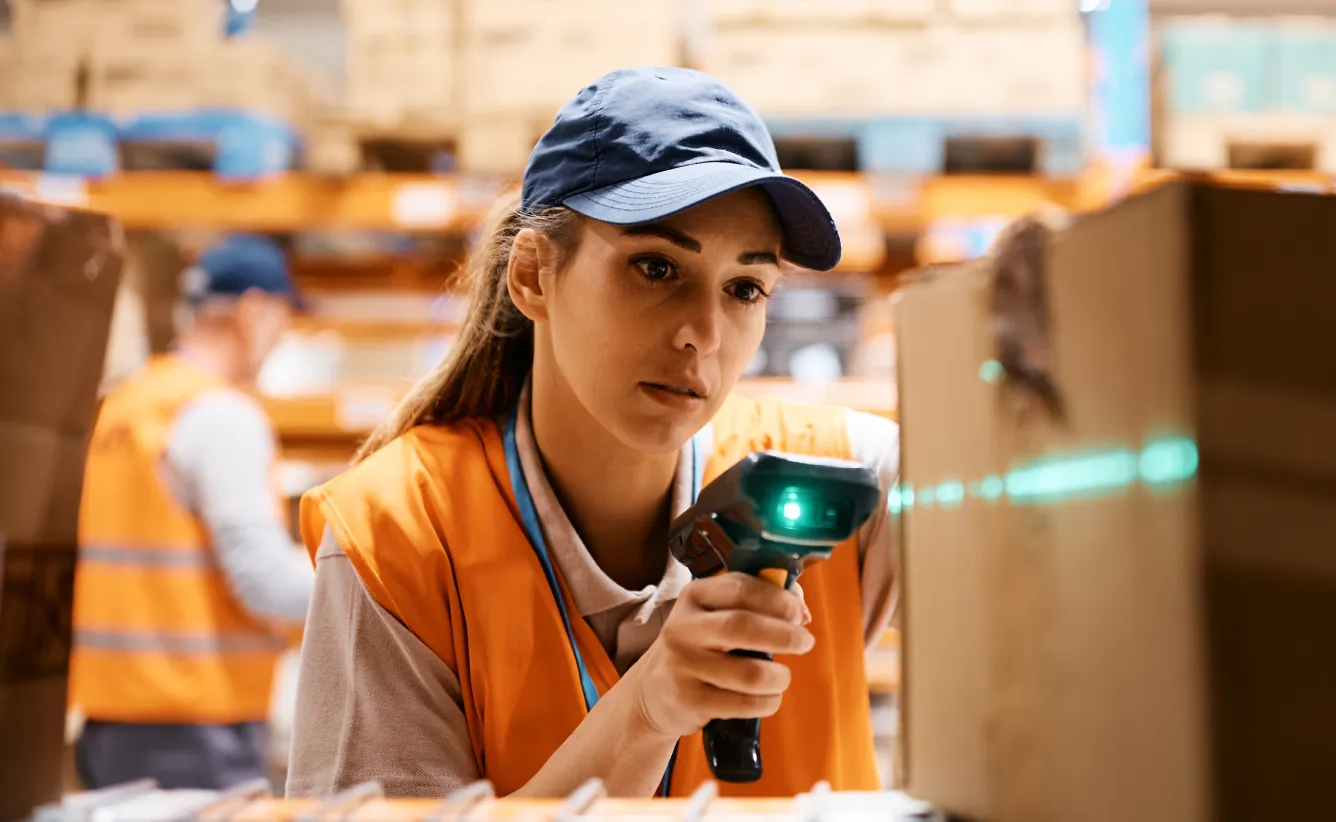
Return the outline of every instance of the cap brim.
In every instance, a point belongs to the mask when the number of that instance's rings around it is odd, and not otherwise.
[[[842,251],[838,232],[830,213],[816,194],[802,182],[784,174],[728,162],[709,162],[678,167],[627,182],[616,184],[567,198],[564,205],[590,218],[616,225],[637,225],[663,220],[715,198],[748,187],[759,186],[765,191],[774,207],[785,239],[784,257],[795,264],[818,271],[830,270],[839,263]]]

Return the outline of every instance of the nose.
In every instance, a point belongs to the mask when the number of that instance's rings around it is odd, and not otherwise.
[[[693,349],[697,354],[706,356],[715,354],[720,348],[722,340],[722,328],[724,321],[724,308],[710,289],[693,289],[694,293],[685,300],[681,323],[675,334],[674,345],[679,350]]]

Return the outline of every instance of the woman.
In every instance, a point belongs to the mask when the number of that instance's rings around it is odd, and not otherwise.
[[[701,485],[752,451],[768,449],[864,460],[890,485],[897,460],[897,429],[887,421],[841,409],[799,409],[727,398],[765,333],[765,300],[781,282],[781,259],[824,271],[837,264],[841,248],[832,220],[814,192],[779,173],[773,145],[758,116],[714,78],[684,69],[635,69],[604,76],[568,103],[530,157],[519,207],[494,214],[470,266],[472,308],[454,351],[367,443],[356,468],[307,496],[302,527],[318,571],[302,662],[289,794],[319,795],[374,778],[398,796],[441,796],[474,779],[489,778],[503,795],[564,796],[595,775],[616,795],[687,794],[709,777],[697,732],[712,718],[763,717],[764,778],[750,785],[722,787],[725,794],[792,795],[825,778],[837,789],[876,788],[863,656],[866,642],[883,628],[892,604],[891,531],[884,509],[829,560],[803,576],[799,594],[735,573],[696,582],[667,552],[667,528]],[[774,662],[730,656],[730,648],[779,654]]]

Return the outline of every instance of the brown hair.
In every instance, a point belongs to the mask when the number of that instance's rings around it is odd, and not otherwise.
[[[546,236],[557,249],[559,265],[568,260],[579,241],[579,219],[575,212],[559,206],[531,213],[521,210],[518,191],[499,200],[484,220],[480,238],[465,264],[463,277],[468,289],[469,306],[466,320],[447,357],[429,374],[419,381],[394,411],[361,446],[354,461],[360,461],[419,424],[446,424],[469,418],[497,418],[517,402],[533,361],[533,323],[518,310],[509,296],[507,271],[515,238],[523,230],[532,229]]]

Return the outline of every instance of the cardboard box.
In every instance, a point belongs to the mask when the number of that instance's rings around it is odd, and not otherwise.
[[[517,17],[508,28],[492,26],[465,31],[461,85],[464,111],[470,116],[554,115],[561,105],[576,95],[584,86],[611,71],[627,67],[679,65],[682,51],[681,29],[675,26],[615,27],[608,23],[595,26],[582,25],[568,19],[543,24]]]
[[[827,0],[818,3],[812,0],[703,0],[710,20],[716,25],[725,27],[743,25],[815,25],[820,26],[867,23],[876,24],[894,24],[926,20],[931,17],[936,7],[936,0]]]
[[[17,39],[26,42],[43,42],[83,51],[108,43],[145,49],[169,48],[186,48],[222,41],[226,31],[226,3],[210,0],[15,0],[13,30]]]
[[[1336,769],[1336,658],[1329,650],[1336,611],[1336,359],[1336,280],[1318,274],[1329,266],[1336,198],[1174,183],[1077,222],[1069,229],[1008,254],[999,280],[990,259],[929,273],[901,294],[897,309],[903,460],[900,493],[893,497],[905,536],[904,591],[905,707],[909,792],[964,818],[1003,822],[1191,822],[1321,818],[1331,814],[1330,776]],[[1030,365],[1001,370],[995,328]],[[1060,415],[1040,400],[1044,374],[1054,388]]]
[[[35,115],[45,115],[55,111],[72,109],[76,102],[76,76],[79,64],[77,54],[63,49],[54,50],[13,42],[8,44],[3,60],[3,69],[0,73],[0,109]]]
[[[484,174],[522,174],[535,145],[551,124],[549,120],[514,118],[469,118],[462,126],[457,143],[456,164],[462,171]]]
[[[518,26],[546,29],[558,28],[583,30],[603,35],[638,30],[641,41],[654,42],[660,30],[679,30],[683,22],[684,10],[681,0],[553,0],[459,0],[463,28],[471,35],[487,32],[511,32]]]
[[[1085,109],[1087,80],[1085,66],[1086,56],[1083,31],[1079,19],[1072,15],[1065,19],[1044,23],[1013,23],[938,30],[932,40],[934,56],[926,60],[926,82],[941,111],[960,114],[1077,112]]]
[[[118,227],[101,217],[35,205],[11,195],[0,195],[0,738],[6,741],[0,760],[0,819],[23,819],[35,807],[60,795],[77,521],[87,440],[91,429],[121,264],[122,241]]]
[[[266,114],[287,122],[300,120],[303,106],[303,78],[294,61],[278,45],[254,35],[223,42],[202,52],[197,58],[201,64],[198,98],[202,107],[240,110],[254,114]]]
[[[457,4],[451,0],[344,0],[341,4],[341,14],[351,37],[416,32],[442,34],[453,32],[458,28],[458,16],[460,12]]]
[[[1236,21],[1221,17],[1176,18],[1159,27],[1160,58],[1168,90],[1168,106],[1178,114],[1227,114],[1254,113],[1275,107],[1274,73],[1276,64],[1274,27],[1262,20]]]
[[[1336,115],[1336,22],[1328,18],[1299,18],[1282,20],[1278,28],[1278,105],[1287,112],[1329,117]]]
[[[1018,18],[1058,18],[1077,19],[1079,4],[1063,0],[949,0],[950,13],[963,20],[985,19],[1014,21]]]
[[[225,66],[212,64],[207,57],[215,51],[176,49],[168,51],[150,51],[109,45],[92,52],[88,104],[91,109],[116,117],[189,111],[200,108],[204,103],[205,83],[209,78],[227,70]]]
[[[1298,147],[1300,155],[1310,151],[1313,169],[1336,173],[1336,118],[1328,116],[1279,114],[1218,116],[1170,114],[1160,119],[1155,125],[1160,151],[1160,165],[1171,168],[1197,171],[1231,168],[1232,146],[1251,146]]]
[[[457,103],[459,75],[453,33],[404,31],[390,34],[361,35],[350,41],[347,88],[349,110],[361,125],[393,127],[407,120],[452,122]]]
[[[896,109],[891,100],[912,86],[901,77],[892,82],[894,66],[910,63],[905,50],[914,48],[911,35],[875,29],[830,27],[808,30],[760,27],[717,31],[703,57],[702,69],[724,80],[763,115],[876,114]]]

